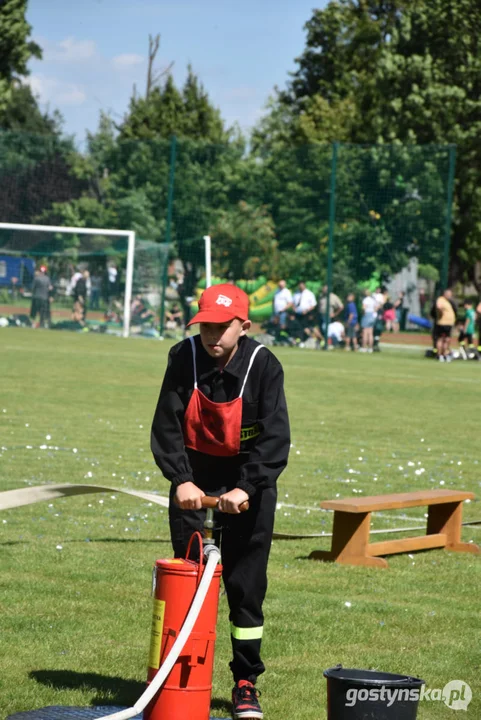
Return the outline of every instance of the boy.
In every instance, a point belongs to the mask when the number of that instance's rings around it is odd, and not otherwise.
[[[232,694],[233,718],[263,718],[255,685],[257,678],[265,669],[260,657],[263,622],[262,606],[267,586],[266,570],[272,537],[276,499],[276,480],[286,466],[290,444],[289,425],[283,385],[283,372],[280,363],[270,351],[246,336],[251,324],[248,318],[249,298],[243,291],[231,284],[221,284],[206,289],[199,300],[199,311],[188,325],[200,323],[200,334],[172,347],[153,422],[151,445],[155,460],[165,477],[171,481],[169,515],[171,538],[176,557],[184,557],[188,541],[194,530],[202,529],[204,513],[201,509],[201,499],[205,494],[219,496],[219,510],[224,513],[221,551],[224,583],[229,604],[233,658],[230,664],[235,684]],[[239,507],[249,499],[249,510],[241,515]]]
[[[471,300],[464,300],[465,314],[465,320],[460,332],[459,339],[459,343],[464,346],[466,339],[469,347],[473,347],[473,339],[475,331],[475,322],[476,314]]]

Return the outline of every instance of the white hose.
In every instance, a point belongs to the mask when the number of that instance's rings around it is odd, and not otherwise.
[[[197,619],[210,586],[216,567],[220,558],[220,550],[213,544],[205,546],[204,550],[207,560],[201,580],[189,611],[180,632],[164,662],[146,690],[132,707],[113,714],[103,716],[97,720],[128,720],[140,714],[156,694],[168,676],[188,639]]]

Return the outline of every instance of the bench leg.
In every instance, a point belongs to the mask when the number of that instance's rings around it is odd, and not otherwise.
[[[354,513],[334,511],[333,533],[331,551],[314,551],[309,555],[310,559],[333,561],[344,564],[359,565],[381,567],[388,567],[388,562],[381,558],[370,556],[368,552],[370,524],[370,513]]]
[[[446,545],[446,549],[463,552],[480,553],[480,547],[473,543],[465,543],[461,542],[462,516],[462,502],[454,502],[429,506],[428,513],[427,530],[427,534],[443,533],[447,536]]]

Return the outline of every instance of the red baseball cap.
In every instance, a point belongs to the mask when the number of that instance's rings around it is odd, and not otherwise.
[[[238,318],[243,321],[248,320],[249,302],[249,298],[247,294],[235,285],[227,284],[219,284],[207,288],[202,294],[199,300],[199,310],[195,316],[189,321],[188,326],[197,323],[223,323]]]

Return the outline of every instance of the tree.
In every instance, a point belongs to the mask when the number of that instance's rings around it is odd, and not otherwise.
[[[41,50],[39,46],[29,39],[31,27],[27,22],[25,17],[27,0],[4,0],[0,7],[0,119],[11,101],[15,86],[19,79],[28,75],[28,62],[33,57],[41,58]]]
[[[213,254],[214,273],[221,277],[225,277],[230,273],[235,280],[242,278],[250,279],[262,274],[272,277],[277,274],[278,259],[277,245],[273,220],[267,211],[265,207],[255,207],[245,202],[239,202],[236,207],[226,210],[220,210],[209,232],[213,240]]]
[[[481,20],[478,0],[340,0],[314,12],[306,26],[307,36],[306,49],[297,61],[298,67],[285,91],[280,94],[278,102],[287,108],[292,118],[289,130],[292,138],[320,142],[342,140],[357,143],[456,144],[458,155],[456,174],[455,214],[451,251],[451,281],[462,277],[474,280],[474,260],[481,255],[481,198],[478,193],[481,171],[481,146],[478,139],[481,131]],[[439,166],[434,148],[431,170],[447,177],[447,168]]]
[[[131,96],[129,112],[120,128],[120,139],[140,139],[169,138],[174,135],[183,138],[190,138],[213,143],[222,143],[228,139],[219,111],[210,104],[209,97],[190,66],[187,78],[181,92],[176,88],[172,75],[168,74],[163,86],[150,87],[147,97]]]
[[[474,0],[428,0],[413,6],[399,17],[389,46],[382,55],[376,74],[379,114],[384,118],[381,124],[378,116],[373,121],[373,131],[385,139],[409,143],[454,143],[457,147],[455,198],[455,210],[450,259],[450,281],[459,279],[476,281],[475,262],[481,255],[481,197],[478,191],[481,180],[481,147],[479,140],[481,129],[481,20],[478,3]]]
[[[63,118],[57,110],[50,114],[47,112],[43,113],[39,108],[37,101],[29,86],[14,82],[9,93],[9,100],[0,111],[0,129],[43,135],[60,135]]]
[[[88,135],[88,150],[85,155],[72,157],[72,173],[89,185],[84,195],[91,201],[78,201],[63,208],[64,215],[69,218],[85,212],[85,218],[91,217],[97,203],[104,208],[113,227],[134,229],[141,238],[164,242],[174,134],[176,148],[174,198],[170,238],[182,260],[191,262],[196,266],[203,257],[202,238],[214,220],[218,211],[241,200],[243,180],[240,168],[246,146],[239,134],[225,129],[218,110],[211,104],[207,93],[190,67],[183,89],[178,90],[170,74],[159,85],[152,69],[148,97],[132,96],[128,113],[118,129],[107,115],[101,115],[98,132]],[[59,214],[61,208],[57,205],[54,213]]]
[[[42,113],[31,89],[23,80],[28,74],[28,62],[32,57],[41,58],[42,54],[39,46],[29,39],[31,28],[25,17],[27,2],[23,0],[5,0],[0,6],[0,177],[2,188],[0,199],[0,215],[4,221],[19,222],[33,221],[55,202],[60,203],[79,195],[79,184],[76,179],[70,176],[67,158],[74,151],[71,139],[61,137],[62,118],[57,111]]]

